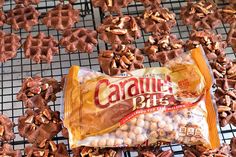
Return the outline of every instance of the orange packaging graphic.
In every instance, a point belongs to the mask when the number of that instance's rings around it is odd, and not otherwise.
[[[219,139],[216,126],[216,113],[212,104],[210,91],[213,83],[212,75],[204,57],[202,48],[196,48],[185,54],[168,62],[164,67],[145,68],[125,73],[112,77],[98,72],[94,72],[75,66],[71,67],[66,79],[64,90],[64,126],[68,129],[70,145],[73,148],[80,146],[105,147],[124,147],[154,144],[158,142],[162,142],[181,143],[189,145],[195,145],[200,144],[210,148],[214,148],[219,146]]]

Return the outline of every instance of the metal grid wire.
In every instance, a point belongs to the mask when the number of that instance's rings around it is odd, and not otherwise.
[[[2,113],[10,117],[15,124],[18,125],[18,117],[24,114],[26,109],[21,102],[16,100],[16,95],[20,89],[22,81],[26,77],[32,76],[37,74],[43,77],[53,77],[60,81],[62,75],[66,75],[71,65],[77,65],[89,68],[100,72],[100,69],[97,58],[99,49],[106,49],[110,46],[104,44],[104,42],[100,41],[92,54],[81,53],[71,54],[66,53],[65,49],[60,47],[58,55],[54,56],[52,64],[40,63],[42,64],[36,64],[29,59],[25,59],[22,48],[18,50],[17,56],[13,59],[6,62],[0,65],[0,109]],[[92,8],[91,0],[78,0],[77,3],[73,4],[73,7],[81,10],[81,15],[80,22],[76,23],[73,27],[84,27],[94,29],[99,25],[104,17],[103,13],[97,9]],[[161,5],[168,8],[176,14],[177,26],[172,29],[172,33],[176,35],[183,40],[187,40],[191,29],[182,23],[179,17],[180,7],[186,5],[185,0],[164,0]],[[229,143],[231,137],[236,136],[236,127],[229,125],[223,128],[219,128],[220,132],[219,133],[221,141]],[[39,32],[43,32],[54,36],[58,41],[61,37],[61,32],[48,28],[40,22],[39,24],[33,27],[32,34],[35,35]],[[60,1],[50,0],[41,0],[39,5],[35,6],[41,13],[40,19],[44,16],[46,12],[54,7]],[[135,16],[142,14],[144,7],[139,3],[132,3],[127,8],[123,9],[123,13]],[[23,151],[26,145],[28,145],[27,140],[19,136],[17,126],[14,130],[16,137],[11,143],[14,147],[14,149],[21,149]],[[29,33],[23,30],[17,31],[13,31],[10,26],[5,24],[2,29],[6,32],[13,32],[21,36],[21,44],[24,42],[26,37]],[[176,144],[169,146],[164,146],[162,150],[172,149],[176,156],[183,156],[182,147]],[[229,29],[229,25],[222,25],[216,29],[215,32],[221,34],[225,40]],[[145,40],[146,40],[149,34],[142,32],[143,36],[134,43],[136,47],[143,48]],[[5,13],[14,8],[15,4],[13,0],[5,2],[3,9]],[[66,144],[70,154],[72,153],[69,149],[68,141],[59,134],[53,139],[58,143],[63,142]],[[60,111],[60,96],[59,94],[56,103],[49,103],[52,109]],[[148,58],[145,56],[144,66],[149,67],[159,66],[159,63],[155,62],[149,62]],[[231,48],[229,46],[226,50],[227,54],[230,58],[235,59],[236,57]],[[136,156],[137,154],[133,152],[125,152],[122,156]],[[222,1],[218,3],[220,7],[228,4]]]

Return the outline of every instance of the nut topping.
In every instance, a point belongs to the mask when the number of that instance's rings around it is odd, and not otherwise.
[[[60,116],[58,112],[54,112],[48,107],[43,111],[47,111],[49,112],[45,115],[49,114],[51,115],[46,117],[51,117],[50,120],[44,116],[44,115],[40,109],[34,110],[34,111],[30,109],[26,110],[26,114],[18,118],[18,128],[20,136],[27,138],[30,143],[33,143],[37,145],[37,146],[44,147],[46,142],[49,140],[51,140],[53,136],[54,136],[59,132],[60,132],[62,128],[61,125],[61,121],[59,116]]]
[[[212,29],[216,28],[220,23],[221,25],[220,15],[218,12],[215,2],[210,1],[201,0],[196,2],[190,1],[188,2],[187,6],[182,7],[181,9],[180,16],[184,23],[184,24],[188,25],[192,25],[196,30],[201,28],[206,29]]]
[[[156,34],[165,34],[170,33],[170,29],[174,26],[176,25],[175,16],[175,14],[171,12],[166,8],[158,7],[153,8],[145,10],[142,16],[137,18],[139,21],[140,27],[143,28],[146,33],[152,32]]]
[[[140,31],[136,21],[133,16],[124,15],[126,16],[108,16],[104,19],[102,24],[97,28],[97,32],[101,35],[99,35],[100,39],[105,41],[106,43],[115,44],[129,44],[140,37],[141,37],[141,31]]]
[[[127,33],[128,32],[127,29],[113,29],[109,32],[113,32],[111,33],[118,35],[123,35]]]
[[[51,78],[42,78],[38,76],[34,76],[36,77],[32,77],[26,78],[23,82],[22,87],[18,94],[17,95],[17,100],[21,100],[23,101],[25,106],[28,107],[32,108],[35,107],[40,108],[46,105],[47,102],[51,101],[55,101],[56,97],[56,95],[55,94],[61,91],[61,87],[59,83],[55,79]]]
[[[102,51],[99,57],[99,62],[102,69],[106,74],[113,75],[122,72],[128,71],[132,69],[138,68],[142,68],[143,67],[142,63],[143,61],[143,57],[140,53],[138,49],[132,48],[134,47],[128,46],[123,45],[121,46],[115,47],[111,50]],[[110,65],[109,67],[106,65]]]

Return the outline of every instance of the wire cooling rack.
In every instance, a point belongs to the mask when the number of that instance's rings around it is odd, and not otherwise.
[[[100,41],[92,54],[81,53],[71,54],[66,53],[64,49],[60,47],[58,55],[54,56],[53,61],[51,64],[44,63],[36,64],[29,59],[25,59],[22,48],[18,50],[17,56],[13,59],[6,62],[0,65],[0,107],[1,113],[5,114],[10,117],[15,124],[18,125],[18,117],[25,113],[25,109],[22,103],[16,100],[16,95],[20,89],[22,81],[25,77],[36,75],[39,75],[43,77],[53,77],[60,81],[62,75],[66,75],[71,65],[77,65],[89,68],[100,72],[100,69],[97,58],[99,50],[108,48],[109,46],[104,44],[104,42]],[[73,7],[81,10],[81,15],[80,22],[76,23],[73,27],[84,27],[94,29],[99,25],[104,17],[103,13],[97,9],[92,8],[91,0],[78,0],[77,3],[73,4]],[[172,33],[184,40],[188,39],[191,29],[182,23],[179,17],[180,7],[186,5],[185,0],[163,0],[161,5],[168,8],[176,14],[177,22],[177,26],[172,29]],[[229,142],[232,137],[236,135],[236,127],[229,125],[223,128],[219,128],[220,132],[219,133],[221,141],[229,143]],[[33,27],[32,34],[35,35],[40,31],[54,36],[58,41],[61,37],[61,33],[53,29],[49,29],[40,22],[39,24]],[[49,10],[59,3],[59,1],[49,0],[41,0],[39,5],[35,6],[41,13],[40,19]],[[139,15],[143,12],[144,8],[140,3],[132,3],[127,8],[123,9],[123,13],[135,16]],[[29,145],[26,139],[19,136],[17,126],[14,130],[16,137],[11,143],[14,147],[16,149],[24,150],[25,146]],[[13,31],[10,26],[5,24],[2,28],[5,32],[13,32],[21,36],[21,45],[29,33],[23,30],[17,31]],[[170,149],[174,151],[176,157],[183,154],[181,145],[174,144],[174,145],[161,147],[163,150]],[[222,25],[214,31],[222,35],[225,40],[229,29],[229,25]],[[144,43],[149,34],[142,32],[143,36],[134,43],[136,47],[143,48]],[[15,4],[13,0],[5,2],[3,9],[5,13],[14,8]],[[63,142],[66,144],[70,154],[72,153],[69,149],[68,140],[64,139],[60,133],[53,139],[58,143]],[[59,94],[56,103],[49,103],[52,109],[60,111],[60,96]],[[159,66],[159,63],[155,62],[149,62],[148,58],[145,56],[144,66],[149,67]],[[228,57],[235,59],[236,57],[231,48],[229,46],[226,50]],[[130,156],[135,156],[138,154],[134,152],[124,152],[123,156],[129,157]],[[220,8],[221,7],[228,4],[224,0],[217,2]]]

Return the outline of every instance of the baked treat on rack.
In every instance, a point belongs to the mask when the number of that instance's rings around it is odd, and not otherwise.
[[[210,61],[210,63],[214,76],[216,80],[215,89],[216,87],[215,96],[215,100],[218,110],[220,126],[224,127],[228,124],[234,124],[232,125],[236,126],[236,75],[236,63],[232,61],[225,56],[219,56],[217,59]]]
[[[235,22],[236,20],[236,4],[235,6],[233,5],[229,5],[225,6],[223,9],[219,9],[219,12],[221,16],[221,20],[225,23],[227,23],[231,24]]]
[[[10,120],[11,119],[6,116],[7,115],[0,114],[0,142],[5,142],[5,141],[9,142],[9,141],[14,139],[15,138],[15,134],[13,132],[14,123]]]
[[[14,150],[12,145],[5,143],[0,147],[0,156],[3,157],[22,157],[21,151],[19,150]]]
[[[25,149],[25,153],[27,157],[40,157],[38,156],[47,157],[69,157],[66,147],[67,146],[63,143],[56,144],[54,141],[44,141],[46,142],[41,145],[37,145],[27,146]]]
[[[149,33],[160,34],[170,33],[171,28],[176,25],[175,14],[171,12],[166,8],[158,7],[157,7],[150,9],[146,9],[143,14],[139,17],[137,18],[140,26],[143,30],[144,28],[145,33]]]
[[[41,108],[47,105],[47,102],[54,101],[56,100],[56,93],[60,92],[61,90],[61,86],[59,82],[53,78],[42,78],[39,76],[35,76],[33,77],[29,77],[25,79],[23,81],[21,89],[17,95],[17,100],[19,100],[23,101],[24,105],[27,107],[32,108],[36,107],[37,108]]]
[[[3,26],[6,21],[6,16],[4,12],[2,11],[4,10],[0,10],[0,26]]]
[[[234,157],[232,153],[233,150],[235,150],[235,146],[234,148],[228,144],[224,144],[220,147],[218,148],[211,150],[213,149],[207,149],[204,147],[199,145],[195,146],[187,147],[189,146],[184,146],[184,157]],[[235,138],[232,138],[231,141],[235,140]]]
[[[78,28],[74,29],[70,29],[66,30],[63,32],[63,36],[61,40],[60,41],[60,45],[66,48],[66,49],[69,53],[73,53],[79,51],[79,52],[83,52],[92,53],[94,48],[97,44],[98,43],[97,38],[97,32],[93,30],[91,30],[84,28]]]
[[[135,0],[139,2],[140,2],[146,7],[150,6],[155,7],[160,5],[161,1],[162,0]]]
[[[0,62],[4,62],[10,59],[15,57],[17,53],[17,51],[20,46],[20,37],[17,35],[13,33],[5,33],[4,31],[0,30],[0,44],[1,42],[0,47]]]
[[[37,11],[34,7],[30,6],[16,5],[14,9],[10,10],[7,14],[7,19],[6,23],[12,26],[13,29],[17,31],[17,30],[21,29],[21,28],[26,30],[27,31],[31,31],[31,30],[33,26],[38,24],[38,18],[40,15],[39,11]]]
[[[48,11],[44,17],[43,16],[42,23],[46,25],[47,27],[52,28],[59,30],[63,30],[71,28],[75,23],[79,21],[79,16],[80,12],[78,9],[74,9],[71,4],[58,4],[56,7]]]
[[[184,52],[183,46],[184,44],[184,42],[176,37],[176,36],[171,34],[167,34],[162,36],[156,35],[150,36],[149,35],[147,43],[146,41],[145,44],[144,50],[145,52],[148,56],[151,61],[157,61],[163,64],[168,61],[178,56]]]
[[[141,37],[141,32],[137,23],[134,17],[127,15],[123,16],[108,16],[104,19],[102,24],[99,26],[98,26],[97,30],[99,34],[99,38],[105,42],[107,43],[114,44],[128,44],[132,43],[135,39],[137,39]]]
[[[94,7],[98,7],[101,8],[102,11],[105,12],[115,13],[122,14],[121,11],[121,9],[126,7],[132,2],[134,1],[132,0],[92,0],[92,4]]]
[[[221,35],[220,34],[216,34],[210,31],[210,30],[196,31],[194,29],[190,35],[188,42],[187,40],[185,46],[187,50],[190,50],[199,46],[202,45],[203,48],[208,59],[209,60],[216,59],[218,55],[219,56],[223,56],[225,55],[225,51],[223,50],[227,47],[227,43],[224,41],[223,40]]]
[[[192,25],[194,29],[201,29],[199,28],[208,29],[212,29],[216,28],[220,23],[221,25],[220,15],[218,11],[217,12],[217,7],[215,3],[211,1],[200,0],[197,2],[189,1],[187,5],[187,6],[181,8],[180,16],[184,24],[188,25]]]
[[[144,57],[140,52],[140,50],[130,45],[121,45],[117,46],[113,46],[113,48],[109,50],[106,50],[100,51],[100,54],[98,58],[100,66],[104,73],[105,73],[108,75],[114,75],[129,71],[142,68],[144,67],[143,63],[144,59]]]
[[[39,32],[38,35],[34,36],[30,33],[27,37],[23,45],[24,53],[26,58],[30,58],[31,59],[37,63],[40,63],[41,61],[45,61],[49,64],[50,64],[55,54],[58,54],[59,49],[58,48],[58,43],[54,38],[52,35],[48,36],[46,36],[43,32]]]
[[[22,4],[26,6],[32,5],[36,5],[40,3],[40,0],[15,0],[15,3],[18,4]]]
[[[230,30],[228,34],[227,39],[228,44],[232,46],[232,48],[236,54],[236,21],[231,25]]]
[[[20,136],[27,138],[27,139],[29,143],[33,143],[39,146],[45,146],[46,141],[50,140],[61,131],[62,127],[62,122],[60,118],[60,113],[57,111],[53,111],[48,107],[44,107],[46,108],[34,110],[30,109],[26,110],[25,114],[19,117],[18,122],[18,128]]]

